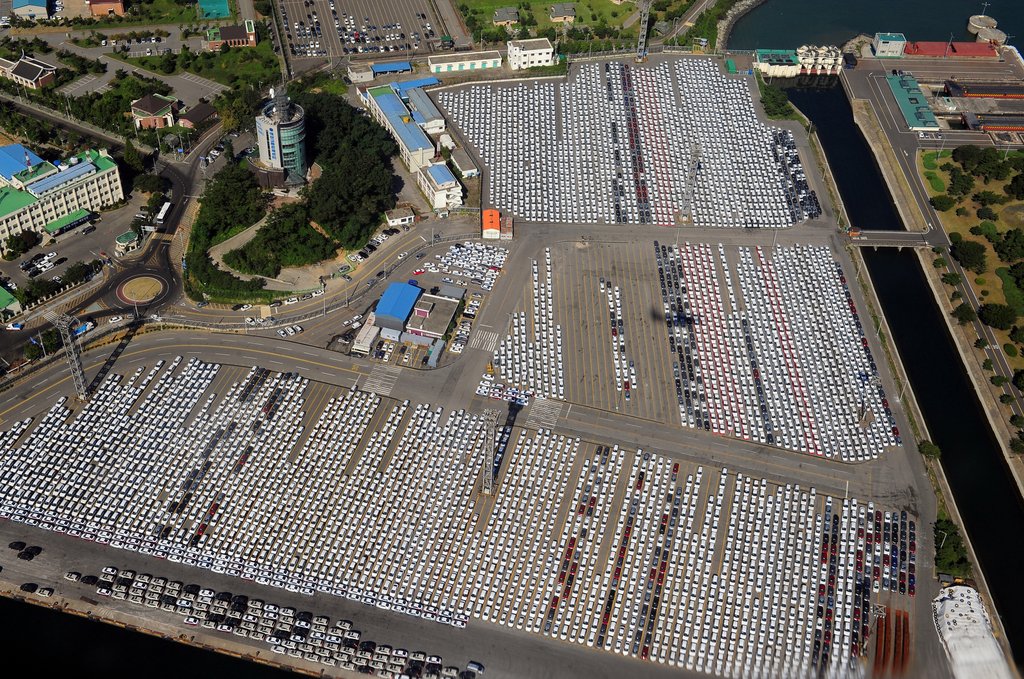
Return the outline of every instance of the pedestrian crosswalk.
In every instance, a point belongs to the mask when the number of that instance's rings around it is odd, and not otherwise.
[[[363,385],[362,389],[384,397],[389,396],[401,371],[401,367],[386,365],[376,365],[373,369]]]
[[[550,429],[555,426],[563,408],[563,402],[558,400],[553,400],[540,397],[536,397],[533,401],[529,414],[526,421],[528,427],[533,428],[545,428]]]
[[[495,331],[482,330],[478,329],[472,335],[467,348],[474,349],[480,349],[486,352],[493,354],[499,338],[499,334]]]

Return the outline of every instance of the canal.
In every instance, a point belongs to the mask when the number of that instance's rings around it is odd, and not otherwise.
[[[1024,658],[1024,589],[1015,582],[1024,570],[1024,547],[1016,537],[1024,523],[1024,504],[993,433],[917,258],[911,250],[863,250],[868,271],[933,441],[942,449],[941,463],[993,597],[1016,659]],[[867,229],[904,229],[871,151],[854,122],[844,89],[834,80],[832,87],[786,88],[791,100],[814,122],[852,224]]]

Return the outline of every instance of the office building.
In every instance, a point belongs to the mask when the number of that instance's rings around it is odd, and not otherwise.
[[[259,150],[259,165],[270,170],[284,170],[285,184],[299,184],[305,181],[306,174],[305,123],[303,109],[289,100],[283,88],[275,92],[271,89],[271,99],[264,107],[262,112],[256,119],[256,133]]]
[[[509,65],[512,70],[519,70],[528,68],[554,65],[557,61],[553,47],[549,40],[545,38],[509,41],[507,44]]]
[[[46,162],[21,145],[14,144],[0,147],[0,242],[5,242],[9,236],[28,230],[55,235],[87,219],[88,214],[120,201],[124,197],[117,166],[105,150],[88,150],[60,162]]]

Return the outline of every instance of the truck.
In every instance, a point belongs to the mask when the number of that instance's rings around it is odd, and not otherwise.
[[[72,337],[78,337],[82,335],[95,327],[94,321],[87,321],[72,330]]]

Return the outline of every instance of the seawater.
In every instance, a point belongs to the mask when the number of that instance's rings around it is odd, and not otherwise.
[[[727,42],[729,48],[740,50],[763,48],[794,49],[805,44],[831,44],[840,45],[859,34],[873,35],[877,32],[901,32],[908,40],[945,41],[953,35],[954,40],[975,40],[974,36],[967,33],[967,22],[970,15],[982,13],[982,3],[959,0],[844,0],[840,2],[823,2],[819,0],[768,0],[739,19],[734,25]],[[1019,0],[990,0],[986,14],[998,20],[998,29],[1018,38],[1009,40],[1014,44],[1024,44],[1024,3]]]

